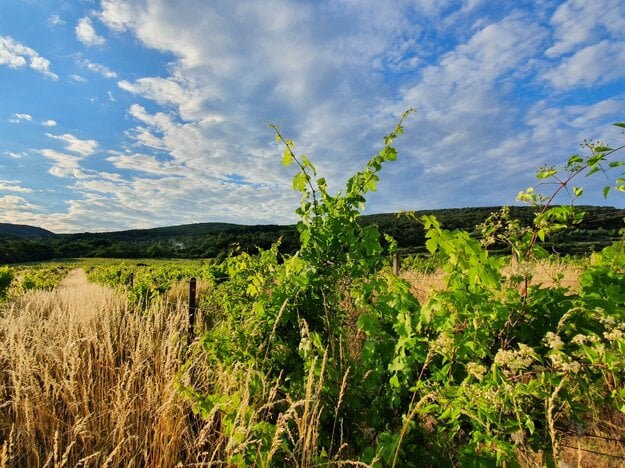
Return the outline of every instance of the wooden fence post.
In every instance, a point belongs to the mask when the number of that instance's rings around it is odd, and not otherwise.
[[[392,262],[393,274],[398,277],[400,270],[400,262],[398,253],[394,252],[396,253],[393,253]]]
[[[197,308],[196,303],[196,278],[190,278],[189,289],[189,301],[188,324],[188,335],[187,340],[189,346],[193,340],[194,336],[194,329],[196,312]]]
[[[134,272],[131,272],[129,275],[129,287],[132,289],[134,285]]]

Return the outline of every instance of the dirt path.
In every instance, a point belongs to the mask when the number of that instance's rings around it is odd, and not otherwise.
[[[83,269],[77,268],[69,271],[66,276],[55,290],[47,292],[51,301],[57,304],[57,307],[70,317],[75,317],[82,319],[98,315],[111,308],[120,308],[126,303],[125,298],[117,291],[112,288],[89,282]]]
[[[63,289],[80,288],[85,286],[89,283],[84,270],[80,268],[76,268],[69,271],[64,279],[60,283],[58,289]]]

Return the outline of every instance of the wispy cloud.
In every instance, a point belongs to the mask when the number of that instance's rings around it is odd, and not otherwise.
[[[29,114],[19,113],[15,113],[11,119],[9,121],[12,123],[20,123],[23,121],[32,121],[32,116]]]
[[[24,198],[16,195],[5,195],[0,197],[0,208],[4,211],[10,212],[19,211],[24,211],[39,210],[41,207],[37,205],[30,202]]]
[[[97,63],[92,62],[87,59],[83,59],[78,63],[82,66],[93,72],[101,75],[106,78],[112,79],[117,77],[117,73],[105,66]]]
[[[71,81],[83,83],[87,82],[87,79],[79,75],[75,74],[72,74],[68,76]]]
[[[65,21],[61,19],[61,17],[57,14],[53,14],[49,16],[47,21],[49,26],[54,27],[58,26],[66,24],[65,23]]]
[[[84,157],[92,155],[96,150],[98,146],[98,142],[94,140],[86,140],[80,139],[70,134],[54,135],[49,133],[45,133],[49,138],[61,141],[65,143],[64,147],[66,150],[77,153],[81,156]]]
[[[33,193],[33,189],[21,186],[21,182],[18,180],[0,180],[0,191],[6,191],[22,193]]]

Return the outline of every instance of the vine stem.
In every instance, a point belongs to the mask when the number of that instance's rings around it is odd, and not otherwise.
[[[558,443],[555,425],[555,420],[553,414],[555,407],[556,400],[560,391],[561,391],[566,380],[566,376],[564,376],[555,389],[547,401],[547,414],[546,414],[551,442],[552,448],[552,456],[555,464],[558,462],[559,456],[559,443]]]

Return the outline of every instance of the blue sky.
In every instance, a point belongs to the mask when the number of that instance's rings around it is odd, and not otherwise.
[[[621,0],[520,1],[370,0],[293,1],[113,0],[4,0],[0,14],[0,221],[36,225],[58,232],[100,231],[217,221],[251,224],[293,222],[299,196],[290,190],[293,169],[281,167],[281,152],[267,123],[276,123],[316,165],[335,191],[379,149],[383,138],[406,108],[416,108],[397,144],[399,159],[384,169],[379,191],[369,196],[367,213],[436,208],[513,204],[517,193],[534,183],[533,175],[538,165],[563,163],[585,138],[620,145],[625,137],[609,123],[625,120],[625,3]],[[625,207],[625,195],[616,193],[604,201],[599,190],[608,180],[584,181],[586,194],[579,203]]]

